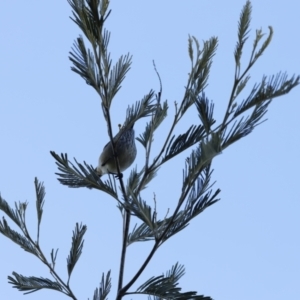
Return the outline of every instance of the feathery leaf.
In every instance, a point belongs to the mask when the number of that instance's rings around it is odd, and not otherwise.
[[[210,133],[211,129],[211,127],[215,122],[215,120],[213,118],[213,114],[214,106],[213,102],[209,102],[208,98],[206,98],[204,93],[202,93],[202,95],[197,97],[195,103],[196,107],[198,111],[199,117],[204,127],[206,133]]]
[[[83,237],[87,229],[86,225],[84,225],[76,223],[76,226],[74,231],[73,232],[71,249],[67,259],[67,264],[68,276],[70,277],[73,270],[77,262],[81,255],[83,247],[84,242]]]
[[[15,277],[9,276],[8,277],[9,281],[8,282],[13,285],[13,287],[18,289],[20,291],[25,291],[27,292],[23,294],[28,294],[43,289],[50,289],[58,291],[62,291],[62,288],[60,284],[56,282],[46,278],[30,276],[30,277],[23,276],[15,272],[11,274]]]
[[[11,229],[8,224],[5,218],[3,217],[1,222],[0,220],[0,233],[7,237],[17,244],[26,251],[33,254],[38,257],[39,257],[39,253],[36,248],[35,245],[32,245],[31,241],[24,236],[17,232]]]
[[[143,223],[138,226],[136,223],[135,225],[131,232],[131,233],[128,234],[127,242],[127,246],[135,242],[144,241],[154,240],[155,238],[153,232],[146,223]]]
[[[13,221],[18,225],[18,227],[22,228],[22,221],[19,216],[17,206],[16,202],[15,205],[16,209],[14,210],[10,207],[6,200],[1,197],[1,194],[0,197],[0,210],[1,210]]]
[[[176,263],[172,268],[172,269],[166,272],[166,275],[162,275],[154,277],[152,277],[139,287],[133,294],[144,294],[151,295],[158,298],[155,299],[160,299],[193,300],[191,299],[200,300],[213,300],[209,297],[206,297],[202,295],[197,295],[197,292],[193,291],[184,293],[181,292],[181,288],[177,286],[180,278],[184,275],[185,271],[184,267]],[[131,294],[130,292],[126,294]]]
[[[166,118],[168,109],[168,105],[167,101],[164,101],[162,108],[159,103],[158,105],[157,103],[158,107],[153,115],[152,120],[146,124],[146,126],[145,131],[136,138],[142,145],[146,148],[149,142],[150,142],[150,138],[152,138],[155,130],[156,130],[165,118]]]
[[[38,229],[37,240],[39,240],[39,236],[40,226],[41,221],[43,212],[43,208],[45,200],[44,201],[45,195],[45,189],[43,183],[39,182],[37,178],[35,178],[34,185],[35,183],[36,197],[36,205],[37,213],[38,225]]]
[[[96,289],[94,293],[93,300],[105,300],[109,299],[107,297],[111,289],[111,271],[108,271],[108,272],[105,278],[104,277],[104,272],[102,275],[102,279],[100,285],[100,287]]]
[[[195,126],[197,125],[192,125],[186,132],[186,133],[178,135],[176,139],[174,134],[167,146],[163,160],[163,163],[182,152],[192,146],[199,142],[204,137],[205,133],[204,127],[201,125]]]
[[[154,91],[151,90],[148,94],[144,96],[142,100],[137,102],[131,106],[128,107],[126,113],[126,120],[123,126],[127,126],[131,125],[141,118],[149,116],[152,114],[154,114],[157,108],[157,106],[154,102]]]
[[[70,69],[78,74],[85,80],[87,84],[93,86],[99,95],[100,93],[100,82],[99,77],[97,74],[97,67],[95,61],[94,54],[88,49],[86,49],[83,38],[80,36],[73,45],[72,52],[69,52],[70,56],[69,57],[74,66]]]
[[[118,199],[117,192],[112,184],[108,181],[103,182],[96,173],[93,167],[89,165],[84,162],[84,166],[76,161],[77,167],[72,163],[68,159],[67,154],[61,154],[61,156],[57,155],[54,151],[50,151],[51,155],[53,156],[56,161],[56,165],[58,166],[58,170],[63,173],[55,173],[58,177],[59,182],[62,184],[72,188],[76,188],[85,187],[98,189],[107,193],[116,199]]]
[[[255,84],[250,93],[249,96],[239,104],[233,116],[236,117],[258,104],[264,101],[268,101],[288,93],[292,89],[297,86],[300,82],[300,78],[298,75],[297,77],[293,76],[288,79],[286,73],[279,72],[276,75],[270,76],[268,80],[266,76],[263,76],[261,83]]]
[[[234,54],[235,60],[237,67],[240,67],[240,61],[242,53],[243,48],[245,43],[248,38],[249,30],[250,25],[252,8],[251,3],[250,1],[247,1],[242,10],[240,15],[240,19],[238,23],[238,41],[235,50]]]

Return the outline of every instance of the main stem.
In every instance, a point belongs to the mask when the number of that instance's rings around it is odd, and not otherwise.
[[[126,254],[127,244],[127,239],[129,230],[130,220],[130,212],[127,208],[125,211],[125,220],[123,230],[123,236],[122,247],[120,265],[119,275],[118,286],[118,291],[121,290],[123,283],[124,271]],[[125,188],[120,169],[119,162],[116,151],[115,152],[115,147],[113,139],[111,124],[110,112],[108,108],[104,107],[107,118],[108,127],[108,131],[111,143],[114,156],[118,174],[121,189],[124,199],[125,202],[129,202],[127,197]]]
[[[130,220],[130,213],[127,209],[125,212],[125,218],[123,230],[123,235],[122,248],[120,264],[119,276],[118,287],[118,295],[117,300],[119,297],[119,292],[122,288],[123,284],[124,270],[125,266],[125,262],[127,246],[127,239],[129,230]]]

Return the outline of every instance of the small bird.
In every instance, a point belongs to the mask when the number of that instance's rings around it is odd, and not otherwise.
[[[136,157],[137,151],[135,141],[135,136],[133,127],[134,123],[130,128],[126,129],[122,129],[117,133],[113,139],[115,148],[116,155],[119,162],[120,172],[122,172],[128,168],[134,161]],[[99,158],[98,165],[96,169],[96,172],[100,177],[105,174],[116,174],[118,173],[112,148],[111,142],[108,142],[105,146]]]

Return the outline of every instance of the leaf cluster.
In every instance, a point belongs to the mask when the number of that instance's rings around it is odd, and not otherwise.
[[[149,299],[177,299],[186,300],[190,299],[199,300],[211,300],[212,298],[201,295],[197,295],[197,292],[194,291],[181,293],[181,287],[177,287],[179,279],[185,274],[185,270],[183,266],[177,263],[173,267],[164,274],[159,276],[153,276],[143,284],[133,293],[126,293],[129,294],[141,294],[152,295],[152,298],[150,295]]]
[[[57,176],[60,183],[71,188],[92,188],[106,193],[116,200],[124,223],[119,276],[116,299],[121,300],[125,295],[135,294],[148,295],[150,299],[212,299],[193,292],[181,292],[178,281],[184,274],[184,267],[177,263],[165,274],[152,277],[135,289],[132,288],[143,272],[160,246],[171,237],[187,227],[190,221],[219,200],[220,189],[213,189],[214,182],[211,182],[213,159],[228,147],[252,132],[254,128],[263,122],[269,106],[275,98],[287,94],[299,84],[300,76],[290,76],[283,72],[268,76],[264,75],[259,83],[255,83],[247,97],[242,98],[242,93],[250,83],[250,70],[265,51],[272,40],[273,29],[269,26],[269,33],[263,41],[263,31],[257,29],[248,63],[243,67],[243,51],[250,34],[251,4],[248,0],[241,11],[238,26],[237,43],[234,51],[235,71],[232,88],[223,119],[218,124],[214,117],[214,103],[205,93],[213,60],[218,44],[218,37],[212,37],[201,44],[195,36],[188,36],[188,54],[190,61],[190,68],[181,101],[174,103],[175,112],[169,130],[160,141],[161,147],[154,154],[153,145],[158,129],[167,117],[169,105],[167,100],[162,101],[162,86],[159,74],[155,68],[160,84],[160,90],[156,95],[152,89],[141,99],[128,107],[123,129],[128,128],[141,118],[149,118],[144,130],[136,139],[144,147],[145,161],[142,167],[132,169],[127,182],[123,181],[113,143],[110,110],[111,104],[130,68],[132,57],[128,54],[121,56],[114,65],[108,49],[111,34],[103,27],[110,13],[108,0],[68,0],[73,12],[71,18],[80,28],[84,36],[79,36],[75,42],[69,57],[73,65],[71,69],[85,80],[87,84],[93,87],[99,95],[118,171],[118,178],[109,175],[107,180],[98,177],[93,166],[85,162],[81,163],[74,158],[74,163],[68,159],[68,155],[51,152],[58,168]],[[9,282],[21,291],[32,292],[44,288],[53,289],[64,293],[75,300],[69,284],[71,275],[83,249],[86,226],[77,224],[73,232],[71,247],[67,260],[68,281],[64,283],[54,269],[58,250],[51,250],[49,262],[39,247],[40,222],[42,218],[45,193],[43,185],[35,179],[38,233],[37,241],[33,241],[26,227],[25,214],[27,203],[18,203],[13,210],[4,199],[0,197],[0,209],[19,227],[21,234],[11,229],[4,217],[0,223],[0,232],[47,265],[54,280],[35,277],[25,277],[14,272]],[[164,218],[159,218],[156,208],[156,195],[150,200],[142,193],[164,165],[183,152],[187,153],[183,163],[181,191],[171,212],[166,212]],[[140,267],[128,282],[124,284],[124,269],[127,247],[137,242],[149,242],[153,242],[153,247]],[[102,277],[99,288],[95,288],[93,300],[106,300],[111,289],[111,275],[109,271]],[[191,124],[181,134],[175,134],[175,129],[190,108],[198,112],[198,121]],[[130,226],[132,219],[136,220],[135,226]]]
[[[87,227],[83,225],[76,224],[75,230],[73,234],[70,252],[69,256],[67,258],[67,264],[68,278],[67,283],[64,282],[56,271],[55,266],[58,250],[54,251],[53,248],[50,254],[50,259],[47,259],[39,244],[40,227],[43,213],[43,208],[45,201],[45,190],[44,185],[35,178],[34,185],[35,185],[36,201],[37,223],[37,235],[36,240],[33,239],[26,226],[26,210],[28,205],[26,202],[22,203],[15,203],[15,208],[10,207],[7,201],[0,196],[0,210],[4,212],[9,219],[15,223],[19,230],[19,232],[12,229],[5,217],[4,216],[0,222],[0,233],[10,239],[26,251],[34,255],[46,265],[49,269],[50,273],[54,280],[47,278],[32,276],[25,276],[21,275],[16,272],[12,272],[12,276],[8,276],[9,282],[15,288],[28,294],[43,289],[51,289],[65,294],[71,298],[76,299],[69,285],[71,274],[77,262],[81,255],[83,246],[83,237],[86,231]]]
[[[131,287],[139,277],[161,244],[186,227],[193,218],[197,216],[207,208],[218,201],[219,189],[212,190],[211,176],[213,171],[211,167],[213,159],[229,146],[251,133],[255,127],[262,123],[267,110],[273,99],[287,93],[299,84],[299,76],[288,77],[285,72],[269,76],[264,75],[260,83],[254,84],[247,98],[239,100],[239,96],[249,83],[251,78],[249,72],[255,63],[262,55],[270,43],[273,35],[273,29],[269,26],[269,34],[263,42],[263,34],[261,30],[257,30],[248,64],[242,69],[243,51],[250,34],[251,4],[248,0],[242,9],[238,25],[237,43],[234,51],[235,71],[232,90],[223,119],[218,125],[214,117],[214,104],[205,93],[213,58],[216,52],[219,40],[215,37],[210,38],[201,45],[195,36],[188,36],[188,53],[191,64],[184,95],[179,103],[175,102],[175,114],[170,128],[157,153],[152,153],[152,146],[156,131],[167,116],[169,105],[167,101],[161,101],[162,93],[162,84],[155,100],[152,91],[140,101],[128,108],[125,126],[129,126],[141,117],[150,117],[144,131],[137,138],[145,150],[145,165],[140,169],[132,169],[126,185],[120,180],[122,195],[117,194],[115,177],[104,182],[100,179],[96,178],[92,167],[85,163],[81,164],[76,161],[76,166],[68,160],[66,154],[58,155],[51,151],[61,172],[57,174],[61,183],[70,187],[86,187],[99,189],[111,195],[116,201],[124,219],[124,226],[123,247],[117,299],[121,299],[124,295],[132,293],[147,292],[158,299],[167,299],[174,286],[168,286],[162,277],[156,277],[151,279],[134,292],[128,292]],[[157,174],[158,170],[165,164],[184,151],[190,151],[185,161],[182,179],[182,189],[172,213],[167,212],[165,218],[159,220],[156,208],[156,196],[153,201],[154,205],[150,205],[141,193]],[[123,269],[126,247],[140,241],[153,241],[154,245],[144,263],[128,283],[123,285]],[[199,117],[198,123],[190,125],[184,133],[174,134],[174,130],[184,115],[190,108],[196,108]],[[115,83],[119,80],[110,80],[105,79],[99,80],[99,85],[103,90],[100,94],[104,108],[104,116],[109,123],[109,109],[112,98],[110,88],[102,82]],[[108,53],[107,47],[109,39],[108,32],[104,31],[96,36],[102,36],[102,48],[95,36],[91,48],[103,49],[98,53],[103,52],[99,57]],[[98,65],[98,76],[106,77],[110,70],[110,63]],[[133,228],[129,230],[130,216],[139,219]],[[125,62],[123,67],[114,68],[120,73],[114,78],[123,78],[121,70],[125,68]],[[83,63],[82,69],[89,68],[89,63]],[[80,74],[86,79],[88,73]],[[161,83],[159,75],[155,67],[158,77]],[[104,62],[109,60],[103,58]],[[172,294],[173,299],[177,298]]]

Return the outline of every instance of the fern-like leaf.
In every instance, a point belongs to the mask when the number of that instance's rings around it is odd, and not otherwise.
[[[8,277],[9,281],[8,282],[13,285],[13,287],[18,289],[20,291],[25,291],[24,295],[25,294],[28,294],[43,289],[50,289],[58,291],[62,291],[63,289],[61,285],[55,281],[46,278],[30,276],[30,277],[23,276],[15,272],[11,274],[15,277],[9,276]]]
[[[94,168],[90,165],[89,165],[84,162],[84,166],[75,160],[77,166],[76,166],[68,160],[67,154],[61,154],[61,156],[57,155],[54,151],[50,151],[51,155],[55,158],[58,169],[61,173],[57,173],[59,182],[62,184],[72,188],[78,188],[82,187],[93,188],[101,190],[107,193],[116,199],[118,199],[117,195],[117,191],[116,191],[114,186],[108,181],[103,182],[96,173]]]
[[[87,229],[86,225],[84,225],[76,223],[76,226],[74,231],[73,232],[72,243],[70,253],[67,259],[67,267],[69,278],[77,262],[81,255],[83,247],[84,242],[83,237]]]

